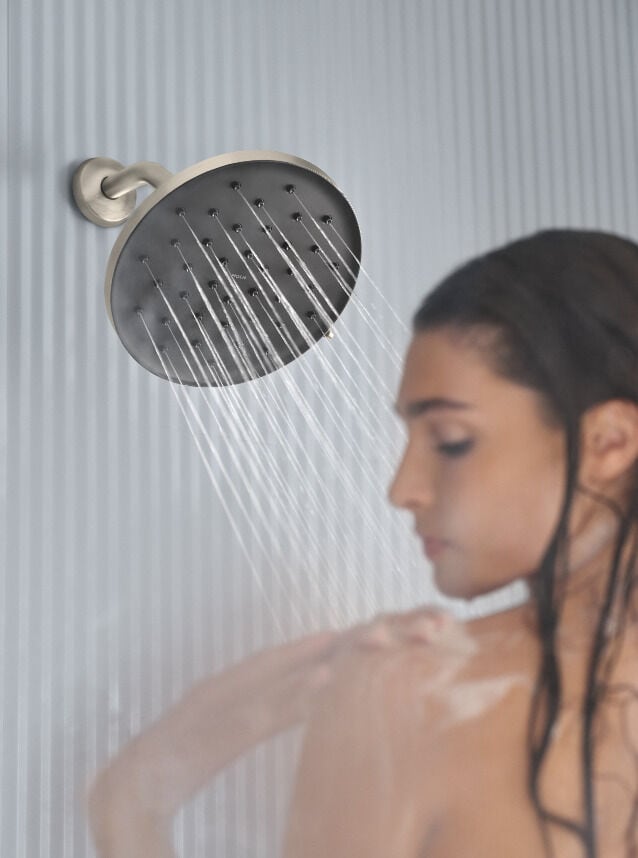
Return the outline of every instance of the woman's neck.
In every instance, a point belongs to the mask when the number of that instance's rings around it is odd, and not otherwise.
[[[606,539],[600,539],[598,543],[590,542],[594,549],[586,553],[581,549],[580,558],[575,551],[570,556],[569,574],[565,578],[564,584],[557,584],[559,613],[556,647],[561,663],[565,699],[581,696],[586,686],[588,669],[594,646],[607,647],[617,643],[619,660],[628,647],[635,652],[634,644],[638,643],[638,614],[635,597],[626,583],[633,574],[629,569],[636,570],[635,537],[630,533],[615,564],[617,530]],[[610,583],[613,569],[616,564],[615,585],[610,595]]]

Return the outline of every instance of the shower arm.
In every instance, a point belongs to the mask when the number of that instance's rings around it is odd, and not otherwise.
[[[103,193],[111,199],[116,199],[146,184],[157,188],[173,174],[157,162],[140,161],[109,175],[102,181],[101,186]]]
[[[97,225],[106,227],[117,226],[123,223],[131,216],[136,206],[136,189],[145,184],[158,188],[172,176],[171,172],[158,163],[145,161],[135,163],[127,167],[112,159],[100,157],[85,160],[76,170],[73,177],[73,194],[78,207],[87,219]]]

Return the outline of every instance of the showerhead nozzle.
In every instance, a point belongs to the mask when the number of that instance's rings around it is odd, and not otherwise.
[[[347,304],[358,276],[361,247],[359,228],[352,208],[330,178],[312,163],[278,152],[248,151],[211,158],[172,176],[157,164],[152,175],[159,185],[129,217],[113,248],[108,262],[105,289],[108,313],[122,343],[137,362],[156,375],[188,385],[211,386],[234,384],[267,374],[294,360],[326,335]],[[117,175],[100,180],[102,190],[115,187],[121,197],[143,181],[128,167],[128,183]],[[74,181],[74,193],[83,212],[94,221],[79,198]],[[163,354],[171,354],[169,372]]]

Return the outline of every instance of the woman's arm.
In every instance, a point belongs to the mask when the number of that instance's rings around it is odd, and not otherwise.
[[[315,705],[320,690],[325,689],[335,675],[335,665],[349,652],[372,653],[399,645],[405,640],[424,642],[435,633],[441,621],[440,613],[426,607],[406,614],[384,616],[343,633],[326,632],[257,653],[240,664],[200,682],[180,702],[152,726],[126,745],[98,776],[89,793],[89,818],[99,858],[172,858],[172,819],[177,810],[231,761],[271,735],[305,721]]]
[[[269,736],[305,719],[314,696],[330,677],[330,663],[339,635],[324,633],[258,653],[235,667],[200,682],[174,708],[142,734],[129,743],[97,778],[89,794],[89,817],[98,853],[103,858],[172,858],[171,833],[172,817],[182,804],[232,760]]]

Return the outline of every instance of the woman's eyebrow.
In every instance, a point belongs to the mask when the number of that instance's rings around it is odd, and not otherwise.
[[[473,408],[471,404],[457,400],[441,397],[436,397],[417,400],[401,405],[397,403],[394,408],[395,412],[401,417],[405,419],[414,418],[433,411],[445,409],[466,410]]]

